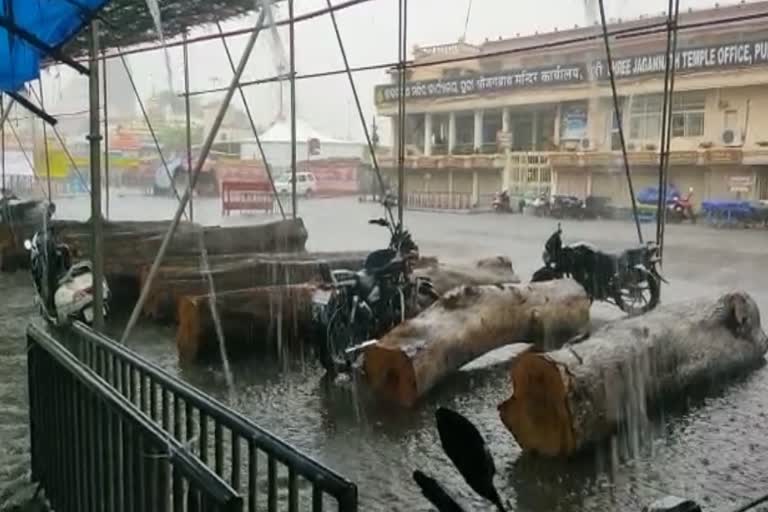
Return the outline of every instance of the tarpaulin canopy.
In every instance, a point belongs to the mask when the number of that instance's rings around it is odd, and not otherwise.
[[[57,50],[77,35],[95,13],[107,4],[110,0],[0,0],[0,91],[11,92],[18,91],[26,82],[39,78],[41,60],[51,57],[45,48]]]

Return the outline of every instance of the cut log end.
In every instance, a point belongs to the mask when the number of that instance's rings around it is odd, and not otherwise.
[[[369,383],[373,388],[380,391],[382,398],[392,402],[401,404],[407,407],[412,406],[419,395],[416,377],[412,363],[407,354],[398,349],[379,345],[375,345],[366,350],[364,361],[365,372]]]
[[[513,395],[497,407],[503,423],[514,435],[518,443],[530,451],[549,456],[555,456],[573,451],[575,444],[570,411],[568,405],[568,395],[565,381],[557,364],[535,353],[528,353],[520,356],[513,364]]]

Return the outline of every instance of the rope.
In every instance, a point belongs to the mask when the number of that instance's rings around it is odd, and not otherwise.
[[[43,145],[45,153],[45,157],[46,173],[48,194],[49,200],[52,198],[51,179],[50,156],[47,133],[47,124],[43,119]],[[41,109],[45,111],[42,81],[42,76],[38,80],[40,96],[39,100]],[[30,90],[34,90],[31,86]]]
[[[468,26],[470,19],[473,4],[473,0],[469,0],[468,7],[466,15],[464,28],[462,40],[466,40],[467,30],[468,32]]]

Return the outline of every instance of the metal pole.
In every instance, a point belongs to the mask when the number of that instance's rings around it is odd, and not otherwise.
[[[669,106],[669,80],[671,60],[670,53],[671,52],[673,4],[673,0],[669,0],[667,20],[667,33],[663,98],[661,120],[662,118],[660,138],[660,154],[658,186],[656,238],[657,244],[661,244],[661,234],[663,219],[662,209],[666,208],[666,194],[663,194],[664,175],[663,177],[667,131],[667,113]]]
[[[289,47],[290,69],[290,100],[291,122],[291,164],[292,186],[292,216],[295,220],[297,216],[297,199],[296,195],[297,179],[296,116],[296,112],[295,49],[295,32],[294,9],[294,4],[293,0],[288,0],[289,26]]]
[[[280,212],[283,219],[286,217],[280,196],[276,188],[272,171],[265,152],[251,111],[244,92],[242,86],[238,84],[238,89],[245,112],[248,119],[261,157],[276,201],[277,201]],[[223,31],[221,24],[217,21],[217,26],[219,31],[222,35],[221,39],[233,74],[236,68],[230,49],[225,37],[223,37]]]
[[[191,123],[191,108],[189,92],[190,92],[189,61],[186,29],[182,35],[183,43],[183,59],[184,73],[185,95],[186,138],[188,183],[191,183],[192,161],[192,146]],[[189,212],[188,214],[190,222],[194,222],[194,213],[193,198],[190,196],[189,205]]]
[[[206,161],[235,91],[251,54],[258,36],[263,26],[266,12],[262,9],[256,24],[257,29],[252,32],[241,57],[239,64],[208,135],[205,140],[191,177],[190,183],[181,199],[173,219],[165,235],[140,294],[139,298],[134,308],[121,338],[121,343],[126,343],[136,322],[145,302],[152,284],[177,228],[197,181],[200,172]]]
[[[104,276],[103,243],[101,202],[101,188],[100,143],[101,139],[99,117],[99,33],[99,21],[94,19],[91,23],[90,32],[89,81],[90,117],[90,133],[88,137],[90,144],[91,198],[91,219],[93,231],[93,242],[92,254],[94,302],[94,328],[101,331],[104,326],[104,319],[103,282]]]
[[[606,20],[603,0],[598,0],[602,27],[603,37],[606,53],[607,63],[614,107],[614,112],[616,117],[622,153],[624,167],[629,190],[632,208],[639,242],[644,243],[637,210],[637,206],[632,179],[630,171],[625,139],[622,123],[622,118],[616,86]]]
[[[49,148],[47,134],[47,124],[44,120],[42,123],[43,129],[43,147],[45,154],[46,175],[48,196],[50,202],[53,197],[52,193],[50,159]],[[38,80],[40,96],[40,105],[42,110],[45,111],[44,100],[44,96],[42,84],[42,75]]]
[[[386,192],[383,178],[381,173],[376,155],[376,151],[373,144],[362,108],[359,96],[349,63],[346,52],[337,23],[333,7],[330,0],[326,0],[329,12],[345,68],[345,70],[353,95],[358,113],[373,165],[380,187],[382,197],[384,197]],[[385,202],[385,207],[392,225],[394,223],[394,218],[390,206]]]
[[[399,46],[400,50],[399,59],[399,84],[400,88],[399,101],[399,122],[400,126],[398,138],[399,153],[398,154],[398,219],[400,224],[403,224],[404,201],[405,185],[405,148],[406,110],[405,101],[406,79],[407,37],[407,0],[400,0],[399,7],[399,21],[400,33]]]
[[[673,109],[673,104],[676,68],[676,63],[673,57],[670,74],[669,97],[669,108],[667,114],[669,119],[665,120],[669,124],[668,131],[668,135],[664,152],[667,155],[664,164],[663,174],[664,178],[663,185],[663,191],[665,198],[668,187],[668,179],[669,157],[671,141],[671,125]],[[677,51],[677,41],[678,29],[677,25],[679,16],[679,0],[675,0],[675,9],[672,24],[673,37],[672,40],[672,56],[676,55]],[[662,219],[659,244],[659,249],[660,263],[663,263],[666,219],[667,209],[665,207],[662,212]]]
[[[105,49],[102,53],[103,59],[103,74],[102,78],[103,86],[103,103],[104,117],[103,121],[104,125],[104,167],[105,189],[105,206],[106,218],[109,219],[110,213],[110,169],[109,146],[109,137],[108,133],[109,129],[108,111],[107,72],[107,65],[106,52]]]

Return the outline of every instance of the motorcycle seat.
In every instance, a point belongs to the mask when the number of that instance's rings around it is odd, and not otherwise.
[[[364,269],[370,273],[375,274],[381,273],[389,267],[395,259],[397,255],[396,251],[392,249],[382,249],[371,252],[367,257],[364,263]]]

